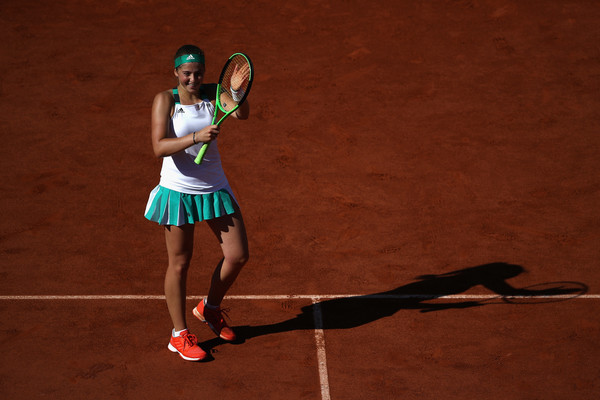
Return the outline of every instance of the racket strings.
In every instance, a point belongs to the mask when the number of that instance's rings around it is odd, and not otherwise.
[[[244,79],[236,92],[232,92],[232,77],[237,66],[238,71],[245,67],[249,68],[250,67],[246,59],[242,56],[237,56],[232,58],[223,75],[220,84],[220,89],[219,96],[222,106],[225,111],[228,111],[236,105],[244,98],[244,94],[247,92],[250,81],[250,79]],[[237,82],[238,86],[239,82]]]

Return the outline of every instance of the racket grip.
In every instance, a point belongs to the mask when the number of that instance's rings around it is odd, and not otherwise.
[[[200,165],[203,159],[209,145],[209,143],[204,143],[199,152],[195,160],[193,161],[197,164]]]

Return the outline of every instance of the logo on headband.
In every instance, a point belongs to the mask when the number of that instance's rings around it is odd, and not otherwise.
[[[175,68],[176,68],[185,63],[192,62],[197,62],[203,64],[204,64],[204,56],[201,54],[185,54],[175,59]]]

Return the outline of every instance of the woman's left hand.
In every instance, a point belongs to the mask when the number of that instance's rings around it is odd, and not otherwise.
[[[248,64],[244,64],[241,68],[236,64],[232,75],[230,84],[233,91],[238,91],[241,87],[244,82],[249,78],[250,72],[250,68]]]

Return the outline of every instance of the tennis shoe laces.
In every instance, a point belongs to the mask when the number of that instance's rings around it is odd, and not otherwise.
[[[224,318],[224,316],[228,317],[227,313],[228,309],[217,308],[215,311],[205,306],[204,299],[193,309],[194,316],[209,326],[214,333],[222,339],[228,341],[235,341],[236,336],[232,329],[228,325]]]
[[[179,354],[182,359],[189,361],[198,361],[202,360],[206,358],[207,354],[198,344],[197,339],[195,335],[191,334],[187,331],[182,332],[179,337],[172,336],[169,343],[168,348],[171,351]]]

